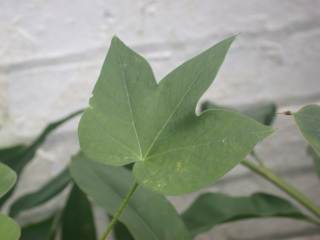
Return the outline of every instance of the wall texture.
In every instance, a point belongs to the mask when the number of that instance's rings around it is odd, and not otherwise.
[[[0,144],[6,145],[16,142],[30,141],[48,122],[86,105],[112,36],[116,34],[128,44],[142,54],[152,63],[156,77],[160,79],[170,70],[186,59],[227,36],[240,33],[229,54],[216,80],[204,97],[217,102],[232,104],[255,102],[265,100],[275,101],[281,110],[295,110],[305,104],[320,102],[320,1],[278,0],[261,1],[257,0],[229,0],[225,1],[209,0],[182,0],[178,1],[166,0],[93,0],[89,1],[81,0],[32,0],[28,1],[16,0],[0,0]],[[291,118],[279,114],[275,127],[278,131],[258,147],[258,151],[269,166],[301,188],[320,204],[320,183],[314,174],[311,160],[305,154],[306,144],[295,127]],[[16,195],[35,189],[51,176],[60,171],[78,147],[75,131],[77,121],[74,121],[55,133],[38,153],[36,159],[26,170]],[[199,240],[212,239],[224,240],[261,239],[320,239],[320,234],[311,225],[287,220],[254,220],[223,226],[199,237]],[[254,176],[241,167],[236,167],[227,177],[212,188],[233,194],[248,194],[259,189],[272,192],[278,191],[260,178]],[[180,210],[184,209],[197,194],[192,194],[181,198],[171,198]]]

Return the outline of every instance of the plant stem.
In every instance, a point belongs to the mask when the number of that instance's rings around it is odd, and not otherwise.
[[[127,194],[123,200],[119,207],[115,213],[111,221],[103,235],[102,234],[101,240],[107,240],[112,231],[114,226],[118,220],[124,210],[128,204],[129,201],[131,197],[136,190],[138,186],[138,183],[135,182],[134,184],[129,190]]]
[[[251,170],[264,178],[276,186],[287,194],[303,206],[310,212],[314,215],[319,218],[320,216],[320,208],[314,204],[314,202],[294,187],[278,176],[273,173],[270,169],[264,166],[255,164],[247,160],[243,160],[241,163],[245,166]]]

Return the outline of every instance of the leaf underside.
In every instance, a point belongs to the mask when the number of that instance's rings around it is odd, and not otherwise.
[[[199,99],[211,84],[217,73],[234,38],[228,38],[181,65],[169,74],[157,84],[150,67],[146,60],[123,44],[116,36],[112,41],[110,48],[93,92],[93,96],[90,100],[90,106],[85,112],[81,119],[79,126],[79,135],[81,150],[92,159],[110,165],[118,166],[134,162],[133,172],[139,183],[154,190],[171,195],[181,194],[194,191],[211,183],[219,178],[241,161],[251,150],[255,144],[271,133],[271,129],[260,124],[238,113],[221,109],[208,110],[197,116],[194,112]]]

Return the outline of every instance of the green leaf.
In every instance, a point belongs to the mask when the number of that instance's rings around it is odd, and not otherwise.
[[[24,150],[28,147],[24,145],[14,145],[16,146],[12,146],[0,149],[0,162],[4,162],[13,161],[10,159],[14,159],[22,153],[20,152],[26,151]]]
[[[63,213],[62,222],[62,240],[68,240],[72,239],[83,240],[96,240],[96,232],[91,205],[86,196],[75,184],[71,191]]]
[[[44,142],[49,134],[57,128],[66,122],[83,112],[83,110],[79,110],[64,117],[58,120],[47,125],[40,135],[33,141],[31,145],[28,146],[20,145],[15,146],[3,149],[0,150],[0,161],[6,164],[10,167],[17,172],[18,176],[26,164],[30,162],[34,156],[37,150]]]
[[[125,225],[120,222],[117,222],[114,227],[114,239],[117,240],[134,240],[134,239]]]
[[[20,236],[20,229],[18,225],[10,218],[2,214],[0,214],[0,239],[3,240],[18,240]]]
[[[320,156],[316,154],[316,153],[311,146],[308,146],[307,149],[307,154],[313,158],[311,159],[313,159],[316,170],[317,175],[320,177]]]
[[[194,191],[215,181],[232,168],[251,151],[255,144],[271,133],[271,129],[235,112],[222,110],[208,110],[197,116],[195,110],[198,100],[212,83],[234,38],[228,38],[181,65],[157,84],[150,67],[144,59],[122,43],[117,37],[113,39],[99,78],[93,92],[93,96],[90,100],[90,106],[82,116],[79,127],[79,138],[82,151],[92,159],[110,165],[117,166],[135,162],[133,171],[136,178],[141,185],[166,194],[174,195]]]
[[[83,110],[79,110],[68,115],[58,120],[47,125],[40,135],[29,145],[27,146],[22,145],[18,145],[2,149],[0,149],[0,162],[4,163],[14,170],[17,174],[19,178],[21,172],[28,163],[32,160],[35,155],[36,151],[40,148],[45,141],[49,134],[53,132],[57,128],[66,122],[77,116],[83,112]],[[8,199],[13,192],[14,188],[12,188],[0,201],[0,206]]]
[[[208,102],[204,102],[201,106],[201,110],[203,111],[209,109],[215,108],[228,109],[234,109],[250,117],[263,124],[268,126],[272,125],[276,115],[276,110],[277,108],[275,104],[271,102],[263,102],[245,105],[234,107],[225,107],[216,105],[213,103],[206,101]]]
[[[317,154],[320,156],[320,106],[316,105],[309,105],[304,107],[296,113],[294,115],[295,120],[298,126],[304,137],[308,142]]]
[[[192,234],[194,236],[200,233],[205,232],[217,225],[234,221],[253,218],[280,217],[291,218],[299,220],[304,220],[308,221],[308,217],[304,215],[301,211],[284,198],[264,193],[256,193],[250,196],[236,197],[229,196],[221,193],[205,193],[207,194],[200,195],[182,215],[182,217],[187,227]]]
[[[173,206],[161,195],[147,190],[141,187],[136,190],[123,213],[120,217],[120,221],[124,223],[134,238],[141,240],[186,240],[190,239],[189,234],[179,216]],[[99,205],[105,208],[110,215],[114,214],[126,194],[131,187],[134,181],[131,172],[121,167],[114,167],[105,165],[88,159],[82,154],[75,156],[70,167],[72,177],[80,188]]]
[[[54,219],[55,218],[51,217],[49,218],[37,223],[31,224],[27,226],[22,228],[21,240],[48,240],[48,236]]]
[[[21,239],[19,240],[54,240],[58,229],[59,224],[58,224],[60,217],[60,215],[61,214],[57,213],[39,222],[31,224],[22,228]]]
[[[14,217],[16,216],[23,211],[36,207],[50,200],[65,189],[66,186],[70,183],[71,179],[68,169],[69,168],[65,168],[61,173],[54,177],[45,184],[39,189],[36,191],[22,196],[12,203],[11,207],[10,205],[9,215]]]
[[[5,194],[12,188],[16,181],[16,173],[7,166],[3,164],[0,163],[0,198]]]

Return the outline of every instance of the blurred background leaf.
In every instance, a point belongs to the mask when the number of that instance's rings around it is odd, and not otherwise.
[[[62,228],[61,239],[64,240],[76,239],[79,240],[96,240],[96,232],[92,209],[91,205],[85,194],[75,185],[73,185],[64,209],[62,217]]]
[[[60,126],[83,112],[83,110],[78,110],[58,120],[47,125],[40,135],[28,146],[22,145],[18,145],[0,149],[0,162],[4,163],[14,170],[17,174],[18,180],[20,175],[20,174],[26,165],[32,160],[35,155],[36,151],[40,148],[45,141],[49,134],[51,133]],[[10,197],[14,190],[15,186],[0,200],[0,208],[9,197]]]
[[[15,218],[20,212],[39,206],[44,203],[50,200],[54,197],[60,193],[67,187],[71,180],[69,172],[67,167],[60,173],[56,176],[51,179],[46,183],[42,187],[36,191],[22,196],[14,201],[10,206],[9,215]]]
[[[207,193],[199,196],[182,215],[182,217],[187,227],[193,236],[207,231],[220,224],[247,219],[254,218],[279,217],[293,218],[293,219],[309,221],[309,218],[287,200],[276,196],[264,193],[256,193],[250,196],[235,197],[220,193]]]
[[[53,240],[55,236],[56,232],[55,224],[55,215],[50,217],[36,223],[30,224],[22,228],[21,240]]]
[[[308,146],[306,152],[307,150],[307,153],[313,160],[316,172],[316,174],[317,174],[319,178],[320,176],[320,156],[315,152],[311,146]]]
[[[244,105],[231,107],[229,106],[225,106],[217,105],[208,101],[205,102],[200,105],[200,110],[203,111],[207,109],[213,108],[232,109],[240,112],[250,117],[263,124],[268,126],[272,125],[276,115],[276,112],[277,108],[275,103],[269,102],[261,102],[253,104]]]

